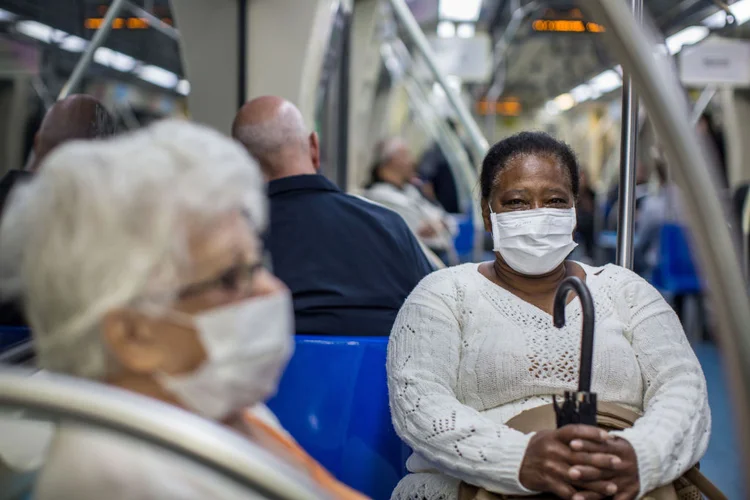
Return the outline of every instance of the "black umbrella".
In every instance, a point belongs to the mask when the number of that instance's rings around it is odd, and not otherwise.
[[[555,328],[562,328],[566,324],[565,311],[569,291],[575,291],[581,301],[583,318],[578,392],[565,391],[563,403],[559,404],[557,397],[553,398],[558,428],[571,424],[578,424],[597,425],[597,395],[591,392],[595,315],[594,304],[589,289],[582,280],[576,277],[568,277],[562,283],[555,294],[553,316]]]

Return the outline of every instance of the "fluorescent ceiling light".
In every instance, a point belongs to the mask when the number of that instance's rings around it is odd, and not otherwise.
[[[51,27],[35,21],[22,21],[16,24],[16,30],[20,33],[27,36],[46,43],[49,43],[52,38],[55,31]]]
[[[586,84],[581,84],[570,91],[570,95],[572,96],[575,101],[581,103],[589,100],[598,97],[597,93],[590,86]]]
[[[741,0],[728,7],[734,16],[736,21],[738,25],[743,24],[749,20],[750,20],[750,0]]]
[[[460,38],[471,38],[475,36],[476,30],[475,24],[471,23],[463,23],[458,25],[458,27],[456,31],[456,35]]]
[[[570,109],[575,106],[576,102],[572,95],[568,93],[559,96],[554,99],[554,102],[558,107],[561,111],[566,111]]]
[[[449,21],[440,21],[437,26],[437,33],[440,38],[453,38],[456,34],[456,27],[454,23]]]
[[[720,10],[715,13],[709,16],[702,21],[701,24],[711,29],[720,29],[726,26],[726,13],[724,10]]]
[[[741,0],[728,7],[730,11],[733,15],[737,24],[740,25],[750,20],[750,0]],[[724,10],[720,10],[709,16],[702,21],[701,24],[711,29],[720,29],[725,27],[727,15]]]
[[[560,109],[558,104],[553,101],[549,101],[545,104],[544,111],[550,115],[557,115],[560,113]]]
[[[680,31],[670,36],[666,40],[666,45],[668,50],[671,55],[677,54],[685,45],[692,45],[699,42],[708,36],[710,31],[706,26],[691,26]]]
[[[104,66],[109,67],[122,72],[130,72],[136,67],[137,61],[133,58],[127,55],[110,49],[105,47],[100,47],[94,55],[94,61]]]
[[[190,91],[190,84],[185,80],[180,80],[178,76],[170,71],[153,65],[146,65],[132,57],[105,47],[100,47],[94,55],[94,61],[98,64],[121,72],[130,73],[139,65],[143,65],[136,72],[138,77],[147,82],[169,89],[173,89],[186,96]],[[66,51],[80,53],[87,47],[89,42],[79,37],[50,27],[35,21],[20,21],[14,25],[17,32],[34,39],[47,43],[59,43],[60,47]],[[4,19],[7,11],[0,9],[0,20]]]
[[[69,35],[60,42],[60,48],[69,52],[78,53],[83,52],[88,45],[88,41],[84,40],[84,39],[74,35]]]
[[[439,0],[439,18],[462,22],[473,22],[477,21],[480,15],[482,4],[482,0]]]
[[[462,82],[463,84],[462,80],[459,76],[453,75],[446,75],[446,79],[448,86],[452,88],[457,91],[461,91]]]
[[[177,92],[184,96],[185,96],[189,95],[191,88],[190,82],[186,80],[180,80],[176,88]]]
[[[163,68],[151,65],[147,65],[138,69],[137,73],[140,78],[155,85],[166,88],[175,88],[179,82],[179,77],[175,74]]]
[[[590,80],[588,84],[594,91],[603,94],[610,92],[622,86],[622,81],[620,76],[615,70],[607,70]]]
[[[14,14],[6,10],[2,9],[0,9],[0,21],[11,21],[15,20],[17,16]]]

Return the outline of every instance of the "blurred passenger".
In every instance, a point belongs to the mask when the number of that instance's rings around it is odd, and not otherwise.
[[[116,133],[116,123],[114,118],[100,101],[90,95],[73,95],[57,102],[47,112],[34,141],[33,157],[28,169],[33,172],[37,170],[48,154],[61,145],[73,140],[87,140],[108,138]]]
[[[714,156],[720,170],[719,180],[721,188],[727,189],[729,185],[727,157],[724,135],[711,112],[706,111],[700,117],[697,124],[697,131],[700,137],[704,138],[710,154]]]
[[[376,149],[376,160],[372,172],[371,180],[365,195],[369,199],[390,208],[402,216],[413,232],[418,235],[424,244],[439,255],[445,261],[453,248],[453,235],[457,232],[456,224],[442,207],[429,201],[413,183],[416,173],[416,163],[406,143],[401,138],[390,138],[379,143]]]
[[[659,185],[657,190],[644,197],[637,215],[634,243],[634,270],[640,275],[648,279],[650,278],[659,261],[659,249],[661,229],[666,222],[680,222],[681,204],[679,191],[677,186],[668,182],[667,166],[661,158],[654,163]]]
[[[419,177],[425,184],[424,189],[434,196],[434,201],[438,202],[447,212],[455,214],[462,213],[466,207],[459,207],[459,197],[457,184],[449,163],[439,144],[434,142],[425,152],[419,162],[418,171]],[[450,118],[447,122],[449,128],[460,137],[457,123]],[[468,148],[464,148],[472,164],[471,155]]]
[[[58,102],[51,107],[45,116],[35,138],[33,152],[28,170],[10,170],[0,181],[0,217],[6,201],[11,192],[17,184],[29,179],[49,153],[62,144],[75,139],[100,139],[113,135],[116,131],[114,119],[103,105],[96,98],[86,95],[73,95]],[[25,321],[19,307],[12,301],[0,303],[0,325],[25,326]]]
[[[576,202],[576,215],[577,221],[576,236],[581,245],[581,254],[589,263],[593,262],[595,255],[596,232],[595,225],[596,195],[594,191],[591,187],[587,176],[583,168],[580,173],[580,192]]]
[[[357,197],[347,195],[319,173],[320,164],[318,136],[306,127],[301,114],[294,105],[278,97],[266,96],[247,103],[238,114],[233,126],[233,134],[259,162],[269,183],[270,221],[267,242],[276,275],[291,289],[294,303],[297,334],[387,336],[404,300],[421,279],[433,270],[418,242],[404,222],[396,213]]]
[[[618,226],[619,208],[619,180],[610,190],[607,194],[607,203],[605,209],[605,230],[613,231],[617,231]],[[646,164],[637,160],[636,168],[635,206],[633,210],[637,213],[643,200],[649,194],[649,184],[651,172]]]
[[[357,499],[363,497],[337,482],[283,432],[263,402],[273,394],[294,346],[291,301],[287,288],[263,266],[259,233],[266,226],[266,202],[260,170],[241,147],[212,130],[182,122],[166,122],[125,137],[97,143],[76,142],[60,148],[43,161],[38,176],[14,195],[2,221],[0,245],[0,274],[6,293],[22,293],[36,344],[39,366],[45,370],[93,379],[166,402],[237,429],[270,451],[283,450],[281,456],[337,499]],[[145,446],[79,426],[62,424],[54,439],[34,495],[37,500],[178,498],[183,499],[246,499],[232,484],[196,474]]]
[[[413,499],[487,498],[475,493],[477,488],[514,497],[542,493],[572,500],[610,498],[633,500],[678,479],[703,456],[708,445],[711,421],[705,380],[699,363],[673,310],[655,289],[631,271],[612,265],[596,268],[564,259],[576,245],[571,237],[576,226],[575,202],[580,190],[577,158],[570,147],[541,132],[515,134],[492,147],[484,160],[481,176],[482,209],[486,229],[494,234],[496,261],[470,264],[438,271],[421,282],[400,311],[391,337],[387,364],[391,409],[396,431],[414,452],[406,464],[411,473],[400,482],[393,496],[394,500]],[[593,358],[593,391],[620,419],[619,431],[609,432],[582,424],[556,429],[551,397],[577,389],[580,357],[581,308],[577,298],[567,306],[568,323],[560,330],[552,326],[554,296],[563,279],[574,276],[586,282],[596,304],[596,346]]]

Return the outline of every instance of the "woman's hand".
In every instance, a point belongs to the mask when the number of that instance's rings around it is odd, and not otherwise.
[[[558,430],[537,432],[530,440],[519,474],[520,483],[528,489],[541,492],[550,492],[565,500],[592,500],[598,500],[615,494],[619,491],[617,483],[613,480],[599,479],[592,479],[579,482],[571,477],[573,466],[586,466],[600,471],[611,472],[617,469],[622,459],[614,453],[605,453],[598,451],[574,450],[569,444],[576,442],[586,446],[607,449],[609,441],[613,439],[607,432],[592,426],[580,425],[570,425]]]
[[[620,438],[615,437],[605,442],[596,442],[592,440],[575,439],[570,442],[570,447],[575,453],[615,455],[617,458],[614,470],[604,470],[587,464],[581,463],[570,468],[568,477],[583,489],[589,489],[588,484],[598,484],[604,481],[609,481],[617,485],[617,493],[613,500],[632,500],[636,498],[640,490],[640,483],[637,458],[635,451],[628,441]]]

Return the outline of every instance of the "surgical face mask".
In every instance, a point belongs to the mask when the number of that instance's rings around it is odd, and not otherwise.
[[[242,409],[267,400],[275,394],[281,376],[293,352],[293,314],[290,294],[286,292],[248,300],[193,316],[193,322],[208,357],[196,371],[182,375],[158,374],[157,381],[188,408],[210,419],[220,420]]]
[[[548,273],[557,268],[577,245],[573,240],[573,232],[576,226],[576,209],[539,209],[499,213],[494,213],[490,207],[494,250],[499,252],[507,264],[516,271],[525,275],[536,276]]]

